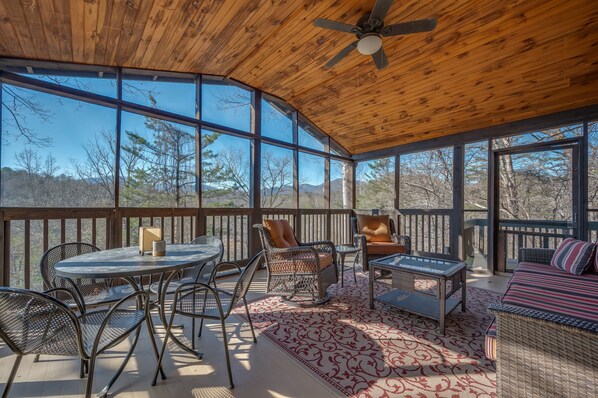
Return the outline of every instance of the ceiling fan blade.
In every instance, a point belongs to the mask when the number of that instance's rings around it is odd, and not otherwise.
[[[377,69],[381,70],[388,66],[389,62],[387,57],[382,47],[376,53],[372,54],[372,57],[376,65]]]
[[[326,63],[325,67],[327,68],[331,68],[347,55],[353,50],[357,47],[357,45],[358,41],[355,41],[349,45],[342,50],[335,56]]]
[[[355,26],[339,22],[321,18],[313,20],[313,24],[318,27],[350,33],[354,33]]]
[[[383,36],[393,36],[424,32],[432,31],[436,26],[436,19],[425,19],[421,20],[414,21],[391,25],[386,26],[382,29],[381,34]]]
[[[393,0],[377,0],[373,9],[370,14],[369,19],[370,25],[374,20],[378,20],[379,22],[383,22],[385,17],[387,14],[390,8],[393,3]]]

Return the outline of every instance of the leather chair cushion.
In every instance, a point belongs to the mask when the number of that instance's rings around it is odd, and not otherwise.
[[[357,221],[358,233],[366,236],[367,242],[391,242],[389,222],[389,215],[356,215]]]
[[[399,243],[389,242],[367,242],[367,255],[389,255],[394,254],[405,253],[405,246]]]
[[[314,258],[312,254],[307,255],[300,255],[294,256],[295,264],[297,272],[312,272],[314,268]],[[331,254],[327,253],[318,253],[320,264],[320,270],[325,269],[333,263],[333,258]]]
[[[268,233],[276,248],[281,248],[298,247],[299,245],[294,235],[294,233],[290,225],[287,220],[278,220],[264,219],[263,224]]]

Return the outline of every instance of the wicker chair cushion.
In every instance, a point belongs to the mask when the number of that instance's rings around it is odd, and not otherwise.
[[[518,306],[565,316],[578,318],[598,323],[598,275],[594,274],[573,275],[559,269],[543,264],[521,262],[518,266],[511,279],[509,287],[502,300],[502,304]]]
[[[399,243],[391,242],[367,242],[367,252],[369,256],[370,254],[377,255],[388,255],[392,254],[405,253],[405,246]]]
[[[263,224],[276,248],[281,248],[298,247],[299,245],[294,235],[294,233],[290,225],[287,220],[278,220],[264,219]]]
[[[580,275],[587,270],[593,260],[593,254],[596,247],[593,243],[591,243],[571,238],[567,238],[559,245],[552,258],[551,265],[574,275]]]
[[[389,222],[389,215],[357,215],[358,233],[365,235],[367,242],[391,242]]]
[[[303,273],[310,273],[315,271],[315,265],[314,256],[311,254],[307,255],[295,255],[293,258],[294,261],[288,264],[293,264],[293,271]],[[333,263],[333,258],[331,254],[327,253],[318,253],[320,265],[320,271],[326,268]]]

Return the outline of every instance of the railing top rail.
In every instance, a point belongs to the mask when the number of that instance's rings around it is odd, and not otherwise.
[[[516,231],[504,230],[500,230],[499,233],[507,235],[511,235],[524,236],[534,237],[555,238],[566,238],[574,236],[571,234],[547,233],[527,231]]]
[[[200,210],[202,210],[206,216],[210,216],[217,215],[221,216],[234,215],[250,215],[254,209],[248,208],[204,208]],[[195,209],[196,212],[199,209]]]
[[[453,211],[452,209],[398,209],[399,214],[404,215],[451,215]]]
[[[192,216],[197,214],[197,208],[120,208],[120,213],[122,217],[157,217],[180,216]]]
[[[41,220],[91,218],[108,218],[112,216],[115,210],[111,208],[23,208],[1,207],[0,211],[3,215],[3,220]]]
[[[502,227],[524,227],[547,228],[561,228],[568,229],[573,228],[571,221],[545,220],[500,220],[498,224]]]
[[[547,228],[568,229],[572,229],[573,227],[570,222],[564,221],[540,220],[502,220],[499,225],[502,227],[525,228]],[[488,222],[486,218],[474,218],[465,220],[465,228],[476,226],[487,226]],[[589,221],[588,225],[590,230],[598,229],[598,221]]]

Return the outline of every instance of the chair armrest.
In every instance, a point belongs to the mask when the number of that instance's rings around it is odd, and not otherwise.
[[[239,265],[233,262],[220,262],[214,266],[214,268],[211,273],[208,281],[208,285],[213,284],[215,288],[216,287],[217,287],[216,283],[216,279],[217,271],[218,273],[220,267],[225,266],[232,266],[236,268],[239,274],[243,273]]]
[[[182,285],[175,291],[173,305],[173,317],[177,310],[176,304],[182,299],[190,295],[194,295],[197,293],[205,292],[204,303],[207,298],[208,293],[209,294],[213,295],[217,305],[221,319],[225,318],[222,305],[220,298],[219,293],[223,293],[230,296],[231,293],[212,287],[207,284],[199,282],[194,283],[188,283]],[[228,311],[230,312],[235,305],[231,305]],[[200,315],[200,313],[194,310],[194,314]],[[197,306],[201,308],[201,305]]]
[[[71,297],[77,306],[80,313],[83,314],[85,313],[85,306],[83,298],[77,290],[72,290],[67,288],[61,287],[57,287],[46,290],[42,293],[53,297],[62,302],[56,295],[57,292],[61,292],[66,293],[71,296]]]
[[[324,252],[332,254],[334,257],[336,254],[336,249],[334,243],[331,241],[324,240],[322,241],[318,241],[306,243],[301,243],[299,247],[304,247],[309,246],[313,247],[319,252]]]
[[[405,248],[405,254],[411,254],[411,240],[409,236],[405,235],[395,235],[398,243],[403,245]]]
[[[519,262],[529,262],[550,265],[551,260],[555,252],[555,249],[531,248],[521,248],[519,254]]]

